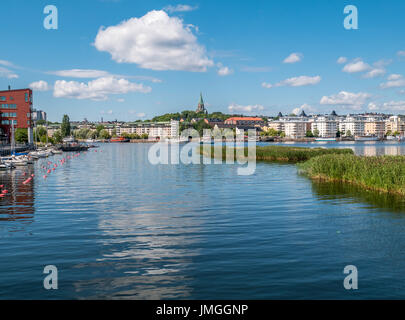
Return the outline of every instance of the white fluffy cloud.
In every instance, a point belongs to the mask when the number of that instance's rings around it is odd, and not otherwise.
[[[0,60],[0,65],[1,65],[9,67],[13,67],[14,66],[13,63],[10,62],[5,60]]]
[[[232,104],[228,106],[228,110],[231,112],[246,112],[250,113],[264,110],[264,107],[261,105],[244,105]]]
[[[392,88],[405,87],[405,80],[402,75],[398,74],[392,74],[386,79],[389,80],[385,82],[380,84],[380,87],[384,89],[388,88]]]
[[[372,69],[364,75],[364,78],[373,78],[381,76],[383,76],[386,72],[387,71],[383,68],[374,68]]]
[[[50,74],[63,77],[78,78],[92,78],[109,77],[128,78],[154,82],[155,83],[159,83],[163,81],[154,77],[146,76],[141,76],[133,75],[129,76],[125,75],[112,74],[108,72],[103,70],[83,69],[71,69],[67,70],[48,71],[47,74]]]
[[[363,106],[364,104],[371,96],[370,94],[362,92],[357,93],[353,93],[344,91],[342,91],[337,94],[332,95],[328,96],[323,96],[320,101],[320,104],[324,105],[347,106],[357,109]]]
[[[398,74],[393,74],[389,75],[387,79],[391,81],[393,80],[397,80],[403,77],[401,76],[403,75]]]
[[[142,68],[157,70],[178,70],[200,72],[205,72],[207,68],[213,66],[214,62],[207,57],[205,47],[199,44],[196,37],[192,31],[193,26],[189,25],[185,25],[181,19],[177,17],[170,17],[165,11],[151,11],[139,18],[134,18],[124,21],[117,25],[99,29],[94,44],[99,51],[104,51],[111,54],[112,59],[120,63],[133,63],[137,64]]]
[[[338,64],[343,64],[347,62],[347,58],[345,57],[339,57],[337,61]]]
[[[0,67],[0,77],[4,77],[10,79],[15,79],[19,77],[19,76],[12,71],[6,68],[2,67]]]
[[[217,72],[218,75],[222,76],[226,76],[232,74],[233,74],[233,70],[228,67],[221,65],[223,64],[218,64],[218,68],[219,68]]]
[[[379,104],[374,102],[370,102],[368,106],[369,110],[374,111],[397,111],[395,112],[401,111],[399,112],[405,111],[405,101],[389,101],[391,102],[386,102],[382,104]]]
[[[311,76],[298,76],[300,77],[295,77],[289,78],[273,85],[269,83],[264,82],[262,83],[262,87],[266,88],[279,87],[285,86],[296,87],[319,84],[318,83],[322,80],[320,76],[309,77]]]
[[[367,70],[371,69],[370,65],[369,65],[361,60],[359,59],[357,59],[345,65],[343,69],[343,72],[351,73],[355,73],[367,71]]]
[[[128,110],[129,114],[135,115],[137,117],[142,118],[146,116],[146,114],[142,112],[140,113],[139,113],[135,110],[129,110],[129,112]]]
[[[40,81],[31,82],[33,83],[29,84],[29,88],[30,88],[37,91],[48,91],[50,88],[47,82],[43,80],[38,80]]]
[[[163,10],[170,13],[179,12],[187,12],[195,10],[199,7],[195,6],[193,6],[181,4],[179,4],[174,6],[170,5],[166,6]]]
[[[91,99],[94,100],[106,100],[110,94],[124,94],[130,92],[136,92],[147,93],[151,91],[151,88],[142,84],[134,83],[130,82],[126,79],[120,79],[112,77],[103,77],[91,81],[87,83],[74,81],[58,80],[55,82],[53,96],[59,98]]]
[[[302,60],[303,56],[301,53],[291,53],[289,56],[284,59],[283,63],[288,63],[293,64],[291,63],[296,63]]]
[[[51,71],[47,73],[63,77],[80,78],[96,78],[109,76],[109,73],[105,71],[100,70],[82,69],[72,69],[68,70],[65,70]]]
[[[301,105],[301,106],[296,108],[292,110],[292,113],[296,115],[299,115],[303,110],[307,112],[305,113],[312,113],[316,111],[317,110],[310,105],[305,103],[306,104]]]
[[[398,51],[397,54],[399,56],[405,56],[405,51]]]

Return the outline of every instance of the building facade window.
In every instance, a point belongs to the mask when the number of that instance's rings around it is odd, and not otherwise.
[[[28,98],[29,100],[28,93],[25,93],[25,102],[27,102],[29,101]]]
[[[9,120],[3,120],[0,122],[4,125],[8,125],[9,124]]]
[[[6,101],[6,97],[4,96],[0,96],[0,101]]]

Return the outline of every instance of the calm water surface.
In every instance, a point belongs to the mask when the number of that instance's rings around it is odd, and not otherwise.
[[[0,181],[10,193],[0,200],[0,299],[105,299],[274,299],[279,298],[304,299],[405,298],[405,203],[403,199],[338,184],[316,183],[298,174],[295,165],[258,163],[255,174],[250,176],[237,176],[237,165],[150,165],[147,159],[149,144],[103,144],[98,150],[83,154],[59,167],[44,180],[42,166],[48,161],[56,162],[64,156],[55,156],[9,173],[0,171]],[[322,144],[326,147],[349,147],[363,155],[390,154],[405,154],[405,143],[349,143]],[[350,264],[357,266],[359,273],[359,291],[346,291],[343,287],[343,268]],[[59,289],[47,291],[43,287],[44,265],[57,265],[59,272]],[[28,174],[35,174],[33,183],[22,185]],[[317,147],[318,144],[294,144]]]

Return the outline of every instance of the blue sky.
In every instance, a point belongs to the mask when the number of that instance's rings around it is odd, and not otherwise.
[[[1,46],[0,57],[0,88],[6,89],[9,84],[14,88],[34,87],[34,107],[46,111],[50,121],[59,121],[65,112],[74,120],[98,120],[102,117],[106,120],[133,120],[150,118],[159,114],[196,108],[201,90],[209,111],[272,115],[304,109],[308,113],[327,113],[333,110],[343,114],[365,111],[405,113],[405,19],[405,1],[268,1],[154,1],[107,0],[35,1],[13,0],[2,3],[2,17],[0,21]],[[44,7],[50,3],[58,8],[58,30],[48,30],[43,27]],[[355,5],[358,10],[358,30],[347,30],[342,26],[345,15],[342,11],[346,5]]]

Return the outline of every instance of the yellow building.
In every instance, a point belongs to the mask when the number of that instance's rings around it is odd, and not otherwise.
[[[405,120],[398,116],[391,116],[385,123],[385,134],[387,134],[389,132],[393,133],[398,132],[402,135],[404,135],[405,131]]]
[[[364,131],[365,135],[370,136],[377,136],[379,137],[384,136],[385,132],[385,122],[383,121],[366,121],[364,127]]]

